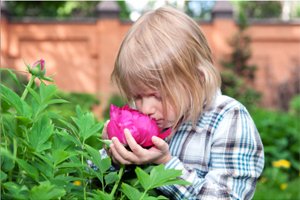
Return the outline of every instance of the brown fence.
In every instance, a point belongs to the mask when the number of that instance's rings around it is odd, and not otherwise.
[[[115,57],[122,39],[133,23],[120,21],[116,11],[102,9],[99,18],[79,21],[39,21],[35,20],[25,21],[16,21],[8,19],[5,15],[1,15],[1,67],[12,68],[17,70],[24,71],[24,62],[31,63],[37,59],[45,58],[47,66],[47,74],[54,74],[55,82],[61,90],[93,93],[97,94],[104,105],[110,95],[117,91],[110,81],[110,76],[114,63]],[[262,22],[250,24],[248,31],[252,39],[251,48],[252,52],[251,63],[257,65],[256,77],[254,85],[263,94],[262,105],[268,107],[279,107],[285,100],[286,93],[293,93],[295,86],[295,79],[299,79],[300,67],[300,23],[289,23]],[[215,10],[212,21],[198,24],[206,35],[212,49],[216,65],[220,68],[220,61],[227,57],[231,51],[228,41],[237,32],[237,26],[232,17],[232,12],[221,10]]]

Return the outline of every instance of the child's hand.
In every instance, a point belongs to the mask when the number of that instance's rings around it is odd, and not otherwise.
[[[109,120],[107,120],[104,125],[102,132],[101,138],[103,139],[101,140],[109,140],[107,132],[107,126],[109,122]],[[109,156],[111,156],[111,150],[109,148],[109,144],[105,143],[104,148]]]
[[[104,125],[102,132],[102,139],[107,140],[105,139],[110,139],[108,137],[107,130],[107,126],[109,122],[109,120],[107,120]]]
[[[158,164],[162,164],[166,163],[172,158],[170,153],[168,144],[163,140],[155,136],[152,137],[152,141],[155,146],[151,147],[150,149],[146,149],[137,144],[133,137],[128,129],[125,129],[124,132],[127,142],[131,151],[129,151],[122,145],[116,137],[112,138],[112,143],[110,146],[110,152],[112,156],[114,162],[121,164],[129,165],[130,164],[136,164],[138,165],[152,163]]]

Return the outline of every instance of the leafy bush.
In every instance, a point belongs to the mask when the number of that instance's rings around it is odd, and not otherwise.
[[[92,94],[82,93],[68,92],[58,91],[56,95],[56,97],[61,99],[65,99],[68,103],[51,105],[49,108],[49,110],[57,112],[59,112],[62,116],[67,117],[75,115],[75,109],[76,105],[80,105],[83,111],[91,111],[93,107],[99,104],[100,103],[96,96]]]
[[[279,18],[281,15],[282,7],[281,2],[277,1],[256,1],[258,2],[250,1],[240,1],[236,3],[238,3],[239,11],[244,13],[250,18],[260,19],[269,18]]]
[[[293,115],[299,118],[300,116],[300,95],[296,95],[298,96],[293,97],[291,101],[290,100],[289,108],[289,112]]]
[[[299,148],[300,144],[299,129],[299,118],[292,113],[286,113],[279,111],[272,111],[260,108],[251,110],[251,114],[254,120],[262,139],[264,145],[265,159],[265,168],[261,177],[258,183],[254,199],[299,199],[300,195],[299,188],[300,179],[299,175],[300,169],[300,153]]]
[[[76,110],[76,115],[67,119],[54,110],[49,109],[49,105],[66,104],[66,100],[56,98],[57,90],[56,85],[47,85],[42,82],[37,88],[34,83],[36,78],[48,80],[44,75],[39,77],[33,75],[21,96],[5,85],[0,84],[1,116],[0,126],[1,132],[1,169],[0,173],[1,187],[1,198],[6,199],[47,199],[142,199],[167,199],[153,191],[157,187],[170,184],[188,184],[177,178],[182,172],[172,169],[165,169],[162,165],[143,168],[133,166],[134,171],[123,167],[114,171],[110,157],[101,158],[97,147],[89,144],[88,140],[93,137],[100,143],[101,131],[104,123],[97,121],[92,112],[84,111],[77,105]],[[10,72],[16,81],[14,73]]]
[[[245,30],[247,29],[248,25],[247,17],[241,12],[238,19],[238,32],[229,40],[229,44],[232,48],[232,51],[228,59],[221,61],[222,66],[223,64],[224,69],[221,74],[222,80],[222,92],[227,95],[237,99],[247,107],[249,108],[259,104],[261,94],[252,88],[255,77],[256,66],[248,64],[251,57],[251,49],[250,47],[251,41],[250,37],[246,34]]]

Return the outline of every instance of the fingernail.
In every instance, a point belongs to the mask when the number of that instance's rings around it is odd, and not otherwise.
[[[152,139],[157,140],[159,138],[157,136],[153,136]]]

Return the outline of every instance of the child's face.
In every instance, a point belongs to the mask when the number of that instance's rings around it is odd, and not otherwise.
[[[136,107],[139,111],[149,116],[155,120],[158,126],[162,129],[171,127],[174,123],[176,118],[174,110],[171,105],[167,103],[169,102],[166,102],[167,106],[166,115],[164,118],[163,113],[163,108],[161,96],[160,92],[154,90],[146,89],[147,90],[142,90],[134,96],[134,99]]]

